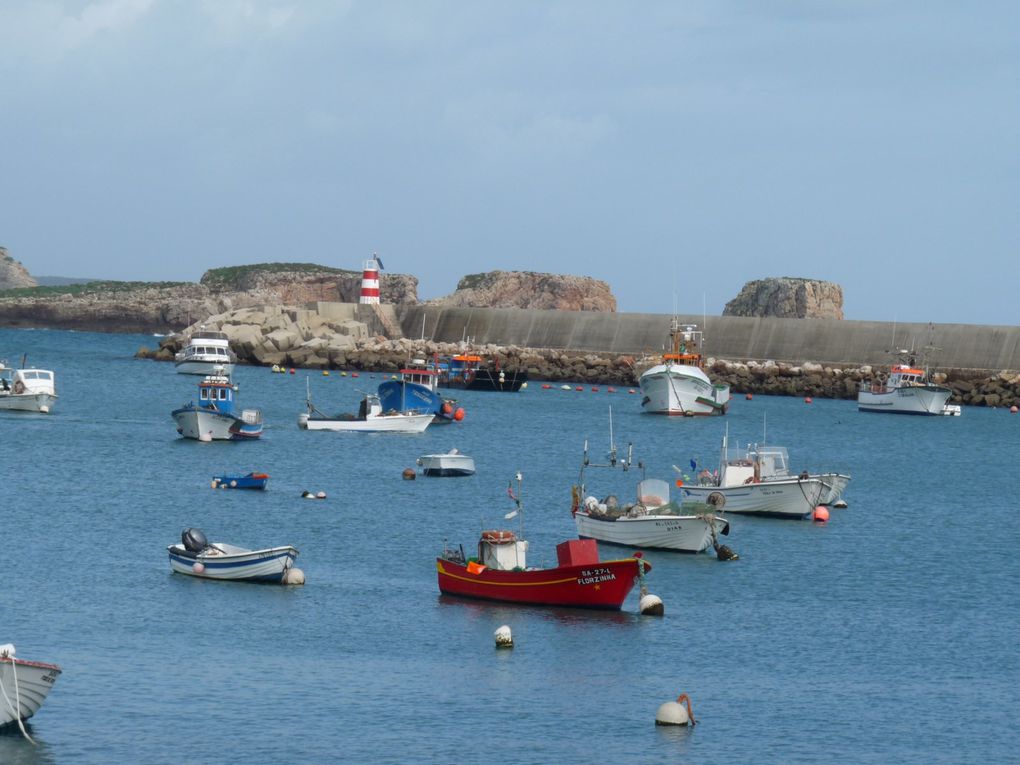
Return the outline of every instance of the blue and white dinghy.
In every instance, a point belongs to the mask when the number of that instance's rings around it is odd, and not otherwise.
[[[235,395],[238,389],[222,367],[217,367],[215,373],[204,378],[199,384],[199,399],[173,411],[172,416],[176,423],[178,433],[184,437],[202,441],[221,440],[242,440],[259,438],[263,430],[262,411],[255,409],[236,410]]]
[[[219,542],[209,543],[201,529],[189,528],[182,532],[182,543],[167,546],[172,572],[213,579],[290,584],[304,584],[304,573],[293,565],[299,551],[292,546],[285,546],[254,550]]]

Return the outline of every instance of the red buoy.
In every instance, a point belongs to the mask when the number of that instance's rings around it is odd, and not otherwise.
[[[290,368],[289,373],[292,375],[296,374],[296,370],[294,368]]]
[[[542,387],[542,389],[550,389],[553,387],[549,384],[544,384],[540,387]]]
[[[636,392],[636,390],[634,389],[629,389],[628,392],[630,394],[635,394]]]
[[[591,388],[591,392],[599,392],[599,388],[594,386]]]
[[[812,402],[812,398],[809,396],[804,399],[804,403],[809,404],[813,403]]]
[[[1010,407],[1010,412],[1013,414],[1017,414],[1017,413],[1020,409],[1017,405],[1014,405]]]
[[[616,389],[612,387],[607,388],[607,390],[608,393],[615,393],[616,391]]]
[[[826,523],[829,519],[829,512],[827,508],[823,506],[817,506],[814,511],[812,516],[814,521],[818,523]]]
[[[581,392],[579,391],[583,391],[583,387],[581,386],[576,386],[575,390]]]
[[[465,414],[463,407],[459,407],[454,413],[454,420],[458,422],[463,421]]]
[[[750,392],[745,395],[745,399],[748,400],[753,400],[753,396]]]

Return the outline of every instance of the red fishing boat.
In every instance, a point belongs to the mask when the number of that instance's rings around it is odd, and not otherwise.
[[[528,567],[526,561],[528,542],[523,539],[523,521],[521,535],[507,530],[489,530],[481,532],[476,557],[466,557],[462,548],[454,549],[446,548],[436,562],[439,589],[444,594],[487,600],[536,605],[562,606],[610,610],[619,610],[636,583],[651,567],[638,553],[634,557],[600,562],[597,544],[594,540],[568,540],[557,545],[558,566],[542,569]],[[505,517],[510,518],[521,512],[521,503],[508,486],[508,492],[519,507]]]

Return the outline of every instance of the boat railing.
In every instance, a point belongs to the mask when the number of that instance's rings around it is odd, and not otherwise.
[[[241,418],[245,423],[254,425],[262,422],[262,413],[260,409],[244,409],[241,414]]]

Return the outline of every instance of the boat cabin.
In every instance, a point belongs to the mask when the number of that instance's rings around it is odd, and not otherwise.
[[[689,324],[681,326],[675,316],[671,321],[670,334],[670,350],[663,354],[663,362],[668,363],[674,363],[684,365],[701,367],[703,363],[701,349],[703,341],[703,333],[697,329],[697,325]]]
[[[234,397],[237,387],[231,383],[227,376],[213,375],[205,378],[199,385],[199,407],[211,409],[226,413],[232,413],[234,406]]]
[[[519,540],[513,532],[508,530],[487,530],[482,532],[478,545],[478,561],[483,565],[491,569],[508,571],[518,569],[523,571],[526,567],[526,556],[528,545],[527,540]]]
[[[436,369],[428,367],[423,359],[414,359],[408,367],[400,370],[401,377],[401,381],[407,383],[414,383],[425,387],[434,392],[438,386],[438,379],[440,372]]]
[[[11,369],[0,363],[0,394],[6,395],[35,394],[42,393],[55,394],[54,372],[48,370],[32,369]]]

